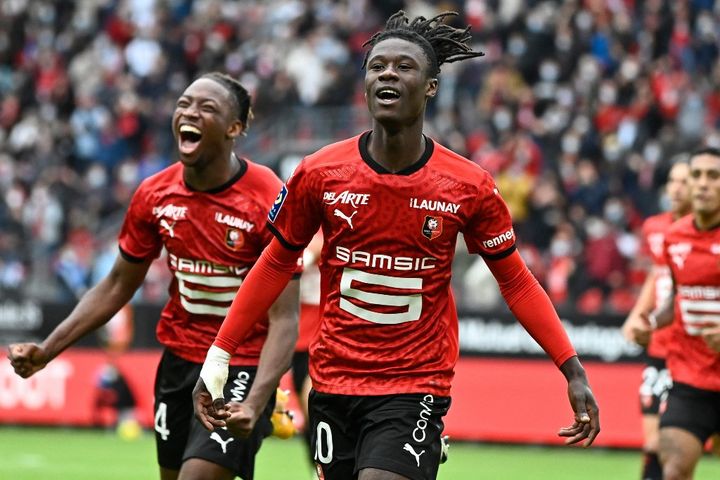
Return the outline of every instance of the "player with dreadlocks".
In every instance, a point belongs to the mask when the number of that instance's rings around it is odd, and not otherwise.
[[[23,377],[31,376],[84,335],[104,324],[127,303],[142,283],[152,262],[165,247],[172,277],[169,289],[169,300],[163,310],[157,328],[158,341],[165,347],[156,375],[154,425],[161,480],[185,479],[228,480],[239,476],[246,480],[252,479],[255,455],[262,441],[272,430],[270,419],[275,398],[271,396],[261,405],[256,428],[248,438],[234,438],[225,430],[209,432],[193,419],[192,391],[206,353],[212,343],[239,285],[273,235],[265,226],[268,209],[282,184],[273,171],[234,154],[235,140],[246,132],[251,115],[249,95],[239,82],[226,74],[211,72],[193,81],[177,99],[172,124],[180,161],[144,180],[133,195],[119,237],[119,254],[109,275],[86,293],[72,312],[41,344],[17,344],[9,346],[9,357],[16,372]],[[261,349],[266,336],[271,344],[288,351],[286,362],[290,359],[297,334],[297,319],[299,304],[299,281],[293,280],[270,311],[239,347],[231,350],[230,381],[223,391],[233,406],[243,400],[255,377]]]
[[[485,170],[422,134],[426,102],[438,92],[437,75],[442,64],[482,55],[469,47],[470,33],[441,23],[450,13],[410,21],[402,11],[390,17],[385,30],[370,39],[365,63],[365,92],[373,129],[326,147],[304,159],[279,194],[269,214],[269,228],[276,236],[246,278],[208,354],[194,393],[197,418],[209,429],[231,422],[251,430],[263,401],[273,392],[262,378],[270,378],[286,365],[275,365],[261,357],[257,381],[247,400],[231,416],[223,405],[222,393],[228,356],[258,321],[291,276],[297,259],[320,227],[325,238],[320,261],[322,299],[320,331],[310,349],[310,373],[314,387],[308,400],[318,476],[327,480],[426,480],[436,478],[441,456],[442,421],[450,406],[450,387],[458,352],[457,316],[450,284],[451,266],[458,234],[463,233],[469,250],[484,257],[515,316],[545,350],[566,377],[575,422],[558,433],[569,443],[591,444],[599,432],[598,409],[584,371],[551,303],[516,251],[511,218],[493,179]]]

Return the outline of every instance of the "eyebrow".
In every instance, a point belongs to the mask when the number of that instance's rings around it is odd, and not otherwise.
[[[400,53],[398,54],[390,54],[395,58],[402,60],[409,60],[415,62],[413,63],[418,63],[417,59],[412,56],[405,54]],[[368,58],[368,64],[374,60],[380,59],[384,60],[390,55],[375,54]]]
[[[186,94],[182,94],[178,99],[178,100],[183,99],[187,99],[192,100],[196,99],[200,102],[202,103],[211,102],[216,105],[220,106],[220,102],[219,102],[214,99],[210,97],[195,97],[191,95]]]

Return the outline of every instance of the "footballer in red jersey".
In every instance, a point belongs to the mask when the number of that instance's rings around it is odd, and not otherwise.
[[[671,272],[674,296],[650,320],[661,325],[672,322],[668,328],[674,336],[668,346],[667,364],[674,383],[668,395],[666,410],[661,414],[659,453],[665,479],[691,479],[707,438],[720,431],[720,150],[707,148],[693,153],[690,158],[689,183],[693,213],[675,222],[666,232],[664,241],[666,262]]]
[[[650,260],[651,266],[637,300],[622,328],[626,339],[647,347],[647,356],[639,392],[641,411],[643,415],[643,459],[641,476],[642,480],[662,480],[662,468],[657,454],[659,438],[659,414],[672,382],[665,360],[668,345],[673,336],[671,329],[662,329],[652,332],[645,319],[647,314],[663,303],[672,293],[672,281],[664,253],[664,239],[666,231],[675,220],[690,212],[690,200],[687,182],[689,168],[687,162],[676,162],[670,170],[666,186],[666,193],[670,203],[670,211],[646,218],[641,233],[643,254]]]
[[[227,355],[248,334],[292,274],[292,266],[319,227],[325,237],[319,265],[321,273],[321,332],[310,347],[310,417],[318,476],[327,480],[428,480],[436,478],[441,457],[443,418],[450,406],[450,385],[458,355],[457,318],[450,284],[451,266],[458,234],[463,233],[469,250],[484,257],[513,313],[561,369],[568,382],[568,392],[575,415],[573,425],[560,430],[567,443],[590,445],[599,432],[598,408],[583,369],[549,299],[517,253],[509,211],[488,172],[437,143],[422,133],[426,102],[437,94],[440,64],[482,55],[471,50],[469,29],[458,29],[442,23],[448,12],[429,19],[406,17],[402,10],[390,17],[384,30],[371,37],[365,63],[365,95],[372,118],[372,130],[326,147],[304,159],[277,197],[268,217],[275,238],[263,253],[241,287],[205,361],[195,391],[196,417],[210,429],[225,414],[220,386],[226,377]],[[256,406],[246,400],[247,411],[235,413],[253,426]],[[263,350],[256,385],[260,384],[266,358]]]
[[[191,84],[178,99],[172,124],[178,147],[180,161],[142,182],[133,196],[119,236],[120,253],[111,272],[82,298],[69,317],[62,322],[41,345],[27,344],[10,345],[9,357],[16,372],[25,378],[32,375],[83,335],[104,324],[126,303],[141,284],[151,263],[164,248],[167,252],[167,264],[172,274],[168,300],[157,326],[157,338],[165,348],[157,372],[155,386],[155,434],[161,479],[229,479],[239,476],[246,480],[253,479],[254,459],[262,440],[272,432],[271,417],[275,398],[271,396],[258,400],[262,413],[255,429],[247,438],[236,438],[223,428],[210,433],[193,419],[192,391],[203,360],[241,283],[272,237],[266,227],[266,215],[282,183],[269,169],[239,157],[233,152],[234,140],[246,130],[250,113],[248,92],[234,78],[214,72],[202,76]],[[246,399],[256,375],[260,350],[267,336],[288,353],[275,357],[279,364],[288,364],[297,333],[298,281],[292,281],[268,315],[257,323],[242,345],[232,351],[230,381],[223,387],[231,407]],[[276,385],[284,369],[279,366],[268,375]]]

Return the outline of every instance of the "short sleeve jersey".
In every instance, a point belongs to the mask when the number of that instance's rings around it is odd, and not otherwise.
[[[720,354],[709,347],[700,335],[701,328],[720,324],[720,227],[705,231],[698,230],[695,226],[692,215],[679,219],[667,230],[665,240],[665,253],[676,288],[674,324],[670,327],[674,336],[668,346],[667,363],[673,380],[706,390],[720,392]]]
[[[144,180],[134,194],[119,237],[120,253],[129,261],[142,261],[157,257],[165,246],[172,279],[169,289],[169,299],[162,312],[156,331],[159,342],[182,358],[194,362],[202,363],[242,281],[272,237],[266,226],[267,213],[282,183],[270,169],[242,159],[239,173],[226,184],[211,191],[200,192],[190,189],[183,180],[183,165],[177,163]],[[231,364],[256,365],[267,331],[267,322],[260,322],[234,354]]]
[[[642,251],[651,261],[653,270],[655,274],[655,306],[660,305],[672,292],[672,281],[663,251],[665,232],[674,221],[672,212],[665,212],[647,218],[642,227]],[[669,328],[654,331],[647,349],[648,355],[659,358],[665,358],[667,351],[667,344],[673,336]]]
[[[447,396],[458,355],[457,316],[450,286],[451,266],[458,234],[463,232],[469,251],[490,258],[503,258],[515,249],[514,235],[508,209],[489,174],[477,165],[426,138],[426,150],[419,161],[399,173],[390,173],[371,158],[367,148],[370,131],[359,136],[327,146],[303,160],[279,195],[269,217],[271,230],[289,248],[302,249],[321,226],[324,240],[319,266],[321,273],[321,329],[310,349],[310,368],[314,389],[325,393],[367,395],[426,392]]]

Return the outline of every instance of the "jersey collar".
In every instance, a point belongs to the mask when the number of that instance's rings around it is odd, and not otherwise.
[[[397,172],[391,172],[374,160],[370,154],[368,148],[368,142],[372,131],[367,131],[362,134],[359,139],[359,148],[360,154],[364,162],[373,170],[379,174],[409,175],[421,169],[428,162],[434,151],[434,142],[428,137],[423,134],[425,138],[425,150],[418,161]]]

